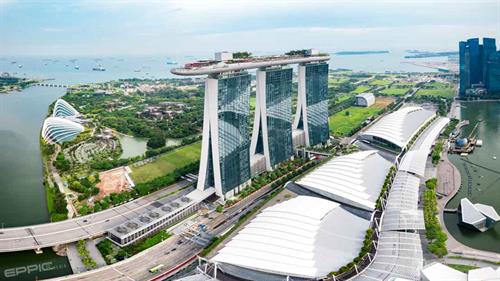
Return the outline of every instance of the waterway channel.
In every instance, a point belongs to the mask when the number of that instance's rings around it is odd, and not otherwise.
[[[461,120],[470,120],[470,125],[464,127],[461,132],[462,136],[468,136],[478,122],[479,123],[474,133],[478,139],[483,139],[483,146],[475,149],[473,153],[465,157],[457,155],[450,155],[449,159],[459,170],[461,174],[461,185],[460,189],[454,198],[448,203],[447,208],[457,208],[461,198],[467,197],[474,203],[481,203],[491,205],[500,213],[500,102],[461,102]],[[465,245],[473,248],[500,253],[500,223],[493,228],[483,233],[457,226],[457,214],[445,213],[444,219],[447,228],[454,238]]]
[[[10,227],[44,223],[49,221],[49,217],[45,197],[45,192],[43,184],[43,169],[39,147],[39,136],[42,122],[47,114],[48,106],[55,100],[64,94],[65,89],[59,88],[30,87],[21,92],[7,95],[0,94],[0,201],[0,227]],[[45,249],[43,254],[37,255],[32,251],[4,254],[0,254],[0,280],[34,280],[38,278],[47,278],[72,273],[66,258],[57,255],[49,249]],[[29,266],[33,269],[38,268],[29,274],[25,273],[17,274]]]

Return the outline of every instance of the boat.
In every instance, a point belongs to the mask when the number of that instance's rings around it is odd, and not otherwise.
[[[167,60],[166,63],[168,65],[175,65],[178,63],[175,61],[171,60]]]
[[[106,69],[105,68],[101,66],[96,66],[98,67],[93,67],[92,70],[95,71],[106,71]]]
[[[495,160],[498,158],[495,156],[492,157],[494,161]]]
[[[79,66],[75,65],[74,68],[77,70],[79,70]]]
[[[18,68],[22,68],[23,66],[24,65],[20,64],[19,63]]]
[[[136,70],[133,71],[135,72],[141,72],[141,70],[140,69],[136,69]]]

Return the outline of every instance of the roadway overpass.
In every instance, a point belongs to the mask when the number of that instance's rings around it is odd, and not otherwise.
[[[154,193],[121,205],[96,213],[59,222],[19,227],[6,228],[0,229],[0,253],[5,252],[11,252],[27,250],[39,250],[43,248],[75,242],[81,240],[100,236],[106,233],[108,229],[117,226],[142,214],[148,211],[156,208],[151,204],[175,191],[187,187],[193,183],[186,180],[183,180]],[[188,188],[171,196],[172,200],[188,193],[191,189]]]

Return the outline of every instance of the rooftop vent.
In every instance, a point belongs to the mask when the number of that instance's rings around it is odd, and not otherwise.
[[[127,227],[131,229],[135,229],[138,228],[138,224],[134,222],[130,222],[126,224]]]
[[[191,201],[191,199],[187,197],[183,197],[182,196],[181,201],[186,203]]]
[[[173,202],[169,204],[171,205],[169,206],[173,206],[171,207],[176,208],[180,207],[180,204],[177,202]]]
[[[158,218],[159,217],[159,213],[155,212],[151,212],[147,215],[149,215],[149,217],[154,218]]]
[[[162,211],[168,212],[172,211],[172,208],[168,207],[169,206],[165,206],[160,209],[162,210],[164,210]]]
[[[145,216],[142,216],[138,219],[142,222],[144,223],[148,223],[152,220],[150,218]]]
[[[122,226],[119,226],[114,229],[119,233],[124,234],[128,233],[128,232],[127,228]]]

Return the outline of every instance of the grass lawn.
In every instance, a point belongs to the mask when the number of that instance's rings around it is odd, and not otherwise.
[[[448,266],[462,272],[466,273],[470,270],[476,269],[479,267],[474,266],[458,264],[445,264]]]
[[[417,84],[413,82],[398,82],[391,85],[393,87],[406,88],[410,88],[415,86]]]
[[[154,235],[147,238],[141,241],[125,247],[124,250],[131,256],[143,251],[167,239],[172,235],[170,234],[164,230],[162,230]]]
[[[201,149],[201,141],[193,144],[182,147],[164,154],[154,161],[139,167],[132,167],[132,171],[131,176],[135,183],[141,183],[150,181],[156,178],[167,174],[173,171],[177,168],[183,167],[199,160]]]
[[[375,79],[377,80],[373,80],[368,84],[372,85],[377,86],[385,86],[391,84],[392,82],[387,80]]]
[[[395,96],[405,95],[404,94],[410,89],[406,88],[397,88],[392,87],[379,91],[380,94]]]
[[[368,86],[364,86],[364,85],[362,86],[358,86],[354,91],[350,92],[354,94],[359,94],[367,91],[371,89],[372,88]]]
[[[329,121],[330,133],[334,136],[347,136],[350,131],[357,126],[362,123],[369,117],[379,112],[380,110],[379,108],[369,107],[358,107],[352,106],[348,108],[336,113],[329,117]],[[349,112],[349,115],[346,115],[346,112]]]
[[[436,96],[446,98],[453,98],[456,94],[453,88],[446,87],[448,88],[428,89],[421,89],[417,92],[416,96]]]
[[[432,96],[446,98],[453,98],[456,94],[454,89],[450,84],[434,81],[423,85],[423,88],[421,89],[417,92],[416,96]]]
[[[349,78],[346,78],[340,77],[338,78],[329,78],[328,81],[329,86],[336,85],[338,85],[349,81]]]
[[[352,106],[346,109],[336,113],[329,117],[329,121],[330,133],[334,136],[347,136],[350,131],[358,126],[371,116],[378,114],[379,112],[393,102],[395,99],[391,97],[377,97],[375,104],[370,107],[362,107]],[[346,111],[350,113],[346,116]]]
[[[354,96],[352,95],[354,94],[346,93],[340,93],[336,96],[338,97],[337,103],[340,103]]]

